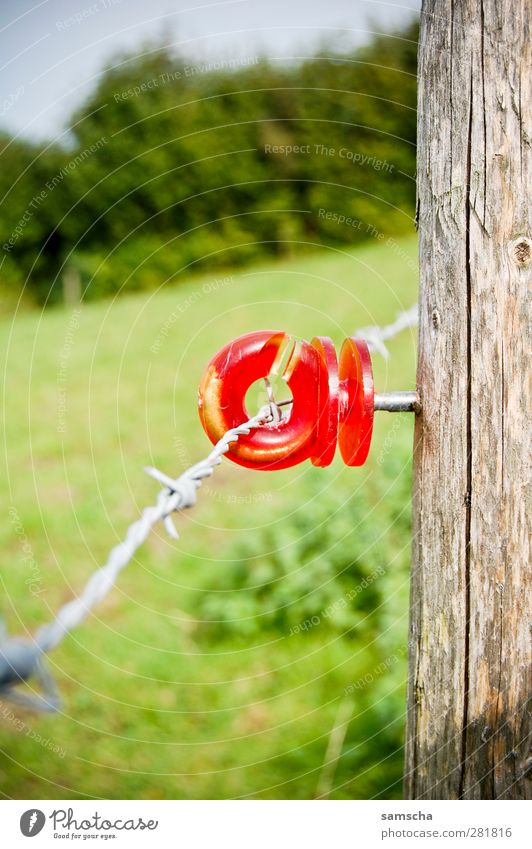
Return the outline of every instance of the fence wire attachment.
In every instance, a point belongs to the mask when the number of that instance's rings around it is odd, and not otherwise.
[[[52,676],[48,669],[40,649],[30,640],[25,638],[9,637],[4,628],[0,646],[0,697],[6,698],[19,705],[41,712],[54,712],[60,708],[60,698]],[[41,689],[41,693],[33,692],[19,692],[16,686],[33,677]]]
[[[61,607],[53,620],[40,628],[33,638],[10,637],[4,628],[0,628],[0,697],[40,712],[58,711],[62,702],[52,677],[45,664],[44,655],[59,645],[68,632],[81,624],[96,605],[104,599],[113,587],[120,573],[146,539],[153,526],[161,520],[172,538],[177,539],[178,535],[171,514],[195,506],[196,493],[204,478],[211,476],[232,443],[255,428],[275,420],[271,402],[259,410],[258,414],[242,424],[227,431],[205,458],[174,479],[151,466],[144,470],[163,486],[155,505],[145,508],[138,520],[128,527],[124,541],[113,547],[104,566],[94,572],[79,595]],[[33,678],[40,684],[43,694],[18,692],[17,688],[19,684]]]

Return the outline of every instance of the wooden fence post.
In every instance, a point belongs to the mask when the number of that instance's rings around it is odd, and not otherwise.
[[[406,798],[528,798],[531,793],[530,723],[527,707],[530,693],[530,527],[524,499],[530,476],[529,308],[532,248],[529,213],[531,180],[532,102],[530,11],[528,0],[424,0],[419,55],[418,144],[418,209],[421,273],[418,385],[423,407],[416,426],[414,470],[414,528],[405,791]]]

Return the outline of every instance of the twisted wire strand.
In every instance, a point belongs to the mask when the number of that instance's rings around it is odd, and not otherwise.
[[[269,404],[261,408],[256,416],[226,432],[206,458],[195,464],[175,479],[152,467],[148,467],[144,470],[163,486],[154,505],[145,508],[139,519],[130,525],[123,541],[111,549],[105,564],[94,572],[79,595],[62,606],[52,621],[38,629],[33,639],[11,637],[0,631],[0,697],[8,697],[20,704],[42,711],[58,710],[60,702],[53,680],[43,662],[43,655],[57,647],[69,631],[80,625],[87,617],[93,608],[105,598],[115,584],[119,574],[130,561],[138,548],[143,544],[154,525],[162,520],[171,537],[177,540],[178,534],[170,514],[193,506],[196,502],[196,493],[204,478],[211,476],[232,443],[255,428],[276,419],[275,401],[271,399]],[[14,692],[13,686],[35,675],[44,690],[42,696]]]

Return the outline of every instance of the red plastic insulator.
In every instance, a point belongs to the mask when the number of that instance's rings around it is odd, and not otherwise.
[[[278,375],[285,380],[292,393],[292,403],[280,421],[267,423],[231,445],[227,456],[239,465],[260,470],[277,470],[293,466],[309,458],[317,467],[331,464],[338,442],[343,459],[349,465],[363,465],[368,453],[372,435],[374,395],[370,354],[365,341],[349,338],[344,342],[338,363],[333,342],[327,337],[315,337],[310,344],[304,340],[294,340],[287,333],[275,331],[256,331],[240,337],[222,348],[210,362],[201,380],[198,403],[202,424],[210,440],[215,443],[230,429],[249,419],[257,411],[247,412],[245,404],[246,393],[253,383],[270,375]]]

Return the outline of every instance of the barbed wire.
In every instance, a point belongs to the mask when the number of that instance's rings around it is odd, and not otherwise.
[[[105,598],[115,584],[119,574],[130,561],[138,548],[143,544],[154,525],[162,520],[169,535],[175,539],[179,537],[172,518],[173,513],[192,507],[196,502],[196,493],[204,478],[211,476],[232,443],[238,441],[239,437],[272,420],[278,421],[281,414],[271,394],[270,403],[262,407],[256,415],[240,425],[227,431],[216,444],[207,457],[191,467],[175,479],[150,466],[144,470],[163,486],[154,505],[146,508],[139,519],[129,526],[124,540],[112,549],[105,564],[91,576],[80,595],[62,606],[53,620],[39,629],[33,638],[10,637],[0,622],[0,696],[39,711],[55,711],[59,709],[61,701],[53,679],[44,662],[44,655],[57,647],[69,631],[78,626],[85,620],[93,608]],[[14,687],[33,676],[42,688],[42,694],[17,692]]]
[[[418,304],[416,303],[407,310],[398,313],[395,320],[390,324],[383,327],[375,326],[370,326],[357,329],[353,335],[357,338],[362,338],[367,342],[370,352],[375,352],[381,354],[385,360],[389,358],[389,352],[385,344],[385,342],[391,339],[404,330],[418,325],[419,318],[418,313]]]

